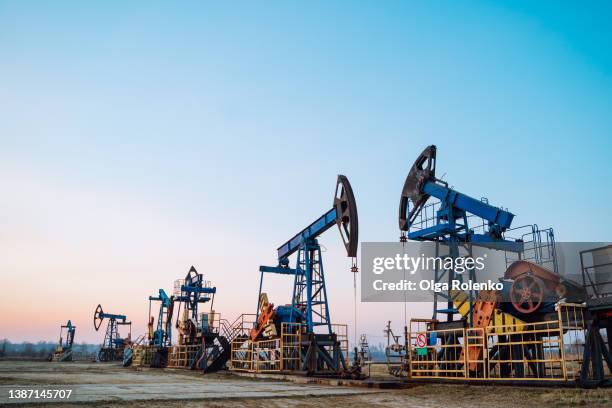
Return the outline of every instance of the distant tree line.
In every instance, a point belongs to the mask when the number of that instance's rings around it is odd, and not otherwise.
[[[41,341],[35,343],[29,342],[24,342],[16,343],[10,342],[7,338],[0,340],[0,358],[26,358],[43,359],[48,357],[57,348],[57,343]],[[100,346],[95,344],[79,343],[73,344],[73,353],[78,356],[85,358],[97,352]],[[375,345],[370,343],[370,353],[373,360],[381,362],[385,361],[385,346],[381,343]],[[353,350],[349,350],[350,357],[353,358]]]
[[[41,341],[35,343],[27,342],[14,343],[5,338],[0,341],[0,358],[26,358],[43,359],[48,357],[57,347],[57,343]],[[96,352],[100,346],[86,343],[75,343],[73,346],[73,352],[85,356]]]

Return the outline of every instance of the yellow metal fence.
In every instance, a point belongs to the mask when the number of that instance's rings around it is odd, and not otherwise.
[[[169,351],[167,368],[190,368],[195,358],[200,347],[199,345],[179,345],[170,347]]]
[[[153,346],[139,344],[137,345],[133,345],[132,348],[133,353],[132,364],[133,367],[137,367],[150,366],[153,352]]]
[[[250,340],[242,338],[237,338],[232,341],[231,358],[231,368],[240,371],[263,372],[275,372],[289,370],[298,370],[301,362],[300,350],[301,346],[301,324],[293,323],[283,323],[281,326],[281,335],[278,339],[263,340],[252,342]]]
[[[332,324],[332,332],[336,334],[337,340],[340,344],[340,349],[344,357],[344,360],[348,362],[349,356],[349,350],[348,329],[348,325],[344,324]]]
[[[532,323],[516,322],[509,324],[493,324],[485,328],[464,328],[435,330],[436,322],[428,319],[411,319],[408,337],[408,351],[405,357],[411,378],[438,378],[463,380],[474,379],[499,380],[535,380],[566,381],[576,379],[580,372],[584,345],[584,336],[585,326],[583,305],[562,304],[557,306],[557,319]]]

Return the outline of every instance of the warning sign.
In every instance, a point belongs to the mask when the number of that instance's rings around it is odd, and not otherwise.
[[[424,333],[418,333],[416,339],[416,345],[418,348],[422,348],[426,347],[427,343],[426,338],[426,334]]]

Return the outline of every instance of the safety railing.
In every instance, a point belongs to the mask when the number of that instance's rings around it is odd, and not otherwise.
[[[441,201],[437,200],[432,200],[423,206],[415,218],[410,227],[410,232],[413,232],[430,228],[436,225],[440,222],[438,215],[439,210],[441,209]],[[484,220],[477,216],[468,213],[466,216],[470,230],[480,234],[488,233],[489,229],[489,225]],[[464,229],[468,227],[462,224],[462,220],[458,220],[459,222],[457,226]],[[489,200],[485,197],[481,197],[480,201],[488,204]]]
[[[466,335],[463,328],[456,329],[430,330],[433,321],[425,319],[414,319],[410,321],[409,342],[408,340],[409,350],[408,356],[411,377],[444,378],[466,378],[466,357],[462,342]]]
[[[168,367],[170,368],[191,368],[195,361],[198,352],[201,347],[198,345],[176,345],[169,348]]]
[[[281,370],[293,371],[301,369],[301,334],[303,325],[298,323],[281,323]]]
[[[562,335],[562,346],[564,358],[564,365],[565,377],[569,379],[579,377],[582,366],[584,351],[585,330],[587,326],[585,320],[585,308],[583,305],[571,304],[564,304],[557,307],[558,318],[561,326]]]
[[[487,362],[486,355],[486,348],[484,330],[483,328],[465,328],[465,335],[466,350],[465,354],[465,373],[468,378],[484,378],[486,374],[486,366]]]
[[[280,339],[274,339],[272,340],[263,340],[252,343],[253,353],[252,351],[253,361],[253,365],[256,372],[264,372],[281,371],[281,356],[282,348]]]
[[[230,366],[231,370],[244,371],[254,371],[254,367],[253,348],[253,344],[248,340],[244,341],[240,341],[235,340],[231,343]]]
[[[132,360],[132,366],[137,367],[150,366],[153,352],[153,346],[145,345],[141,344],[137,344],[132,346],[133,355]]]
[[[332,332],[336,334],[336,338],[340,345],[340,349],[344,357],[344,361],[348,361],[349,355],[348,324],[332,324]]]
[[[426,319],[411,319],[408,337],[408,350],[406,357],[410,378],[437,378],[467,380],[515,380],[568,381],[576,379],[580,373],[584,346],[584,306],[573,304],[559,304],[557,308],[557,320],[534,322],[524,322],[501,325],[491,325],[485,328],[462,328],[435,330],[437,321]]]
[[[508,230],[504,233],[504,237],[508,240],[522,243],[522,251],[517,253],[510,251],[505,251],[506,267],[515,261],[522,260],[534,263],[544,267],[558,274],[558,269],[554,233],[552,228],[540,229],[537,224],[532,225],[525,225],[512,228]]]
[[[241,337],[245,337],[249,335],[249,331],[254,325],[256,314],[243,314],[239,316],[231,323],[225,319],[219,319],[219,333],[227,339],[231,344],[234,339]]]
[[[256,341],[244,340],[239,337],[232,341],[232,344],[230,363],[232,370],[256,372],[271,372],[285,370],[293,371],[299,369],[301,358],[300,352],[301,342],[301,334],[303,325],[295,323],[283,323],[281,326],[281,337],[274,339],[269,339]]]
[[[240,371],[259,372],[292,371],[301,370],[302,357],[301,353],[304,325],[300,323],[282,323],[280,337],[273,339],[266,339],[253,342],[238,335],[231,343],[231,349],[230,366],[232,370]],[[339,345],[339,349],[332,346],[325,346],[331,356],[339,350],[343,355],[346,362],[348,358],[348,327],[344,324],[331,325]]]
[[[563,334],[558,321],[543,321],[545,322],[527,323],[522,324],[522,330],[517,331],[513,324],[506,327],[487,328],[488,371],[490,379],[513,379],[528,380],[535,379],[558,380],[566,380],[563,367],[564,363],[562,340]]]
[[[232,344],[230,363],[230,368],[237,371],[260,372],[280,371],[282,362],[280,339],[275,339],[271,340],[264,340],[253,342],[249,340],[243,341],[235,340]]]
[[[608,245],[602,247],[581,251],[580,256],[583,284],[589,297],[599,299],[612,298],[612,245]]]

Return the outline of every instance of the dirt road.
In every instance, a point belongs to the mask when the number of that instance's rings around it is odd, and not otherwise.
[[[0,405],[32,402],[39,406],[78,406],[180,407],[201,407],[204,401],[207,407],[317,407],[372,406],[376,407],[429,408],[445,406],[478,408],[501,407],[506,408],[532,406],[539,408],[584,406],[593,407],[608,407],[612,405],[612,389],[586,390],[563,388],[540,388],[427,384],[399,390],[374,390],[356,387],[335,387],[316,384],[296,384],[291,382],[247,379],[226,374],[202,375],[192,371],[146,369],[142,371],[123,368],[116,364],[27,362],[23,361],[0,361]],[[18,389],[73,389],[70,400],[56,400],[51,404],[43,399],[22,400],[9,398],[9,391]]]

